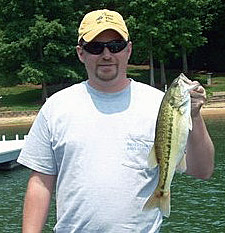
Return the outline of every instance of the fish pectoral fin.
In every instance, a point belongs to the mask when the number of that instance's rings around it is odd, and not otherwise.
[[[193,128],[191,115],[190,114],[189,121],[189,130],[192,131],[192,127]]]
[[[179,111],[182,116],[184,114],[186,110],[186,106],[182,105],[179,107]]]
[[[152,196],[151,195],[145,204],[143,208],[143,211],[149,211],[154,208],[159,208],[161,211],[163,216],[168,217],[169,217],[170,213],[170,191],[165,193],[161,192],[161,191],[156,189]]]
[[[176,171],[178,171],[182,173],[184,173],[185,172],[187,168],[186,159],[186,153],[185,153],[182,158],[180,162],[178,163],[176,167]]]
[[[149,154],[148,159],[148,164],[149,168],[153,169],[154,168],[158,165],[158,164],[155,151],[155,146],[154,144]]]

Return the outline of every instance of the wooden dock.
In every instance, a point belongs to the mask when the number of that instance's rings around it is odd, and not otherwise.
[[[20,140],[17,134],[15,140],[6,140],[5,136],[3,134],[2,139],[0,142],[0,170],[7,170],[11,169],[17,165],[16,161],[24,144],[25,140],[25,139]]]

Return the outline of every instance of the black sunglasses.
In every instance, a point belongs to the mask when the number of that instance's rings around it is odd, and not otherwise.
[[[89,53],[96,55],[98,55],[102,53],[105,47],[107,47],[111,53],[117,53],[121,51],[127,46],[128,42],[124,40],[112,40],[114,41],[104,42],[88,42],[83,41],[82,45],[85,50]]]

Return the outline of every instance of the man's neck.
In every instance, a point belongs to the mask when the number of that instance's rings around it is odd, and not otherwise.
[[[129,85],[131,80],[127,78],[124,78],[120,80],[111,80],[103,82],[95,82],[91,79],[88,80],[88,84],[95,89],[102,92],[108,93],[112,93],[121,91]]]

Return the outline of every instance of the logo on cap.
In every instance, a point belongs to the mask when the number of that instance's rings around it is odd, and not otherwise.
[[[97,24],[105,22],[113,22],[113,15],[108,15],[110,14],[106,15],[108,14],[104,12],[105,13],[101,13],[103,14],[97,18],[96,21]]]

